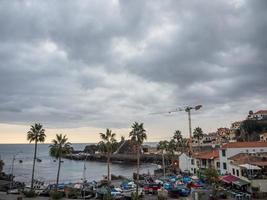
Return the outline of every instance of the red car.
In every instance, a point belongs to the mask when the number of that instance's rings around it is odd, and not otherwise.
[[[143,188],[143,189],[146,194],[150,193],[154,194],[157,193],[158,189],[161,189],[161,185],[159,184],[153,183],[149,183],[151,184],[145,184]]]

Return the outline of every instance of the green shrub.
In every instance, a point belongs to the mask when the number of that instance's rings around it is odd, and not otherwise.
[[[133,200],[138,200],[142,198],[137,194],[139,193],[133,192],[132,191],[131,198]]]
[[[158,200],[167,200],[168,198],[168,193],[166,191],[162,190],[158,191]]]
[[[37,196],[37,195],[34,190],[31,190],[27,191],[23,191],[24,196],[28,198],[33,198]]]
[[[104,195],[103,200],[113,200],[113,198],[111,194],[112,193],[108,193]]]
[[[159,196],[158,194],[158,200],[167,200],[169,198],[164,195],[160,194]]]
[[[63,198],[64,194],[63,192],[57,191],[52,191],[49,193],[50,197],[54,200],[57,200]]]
[[[68,194],[68,198],[72,199],[76,199],[80,197],[80,192],[76,189],[71,189]]]

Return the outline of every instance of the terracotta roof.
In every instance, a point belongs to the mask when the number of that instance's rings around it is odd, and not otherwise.
[[[267,162],[266,157],[266,153],[248,154],[249,153],[241,153],[237,154],[227,159],[233,161],[230,163],[236,165],[247,164],[247,163],[256,165],[258,165],[254,163],[259,162]],[[260,156],[258,156],[258,154],[262,155]]]
[[[262,147],[267,147],[267,142],[255,141],[251,141],[253,142],[233,142],[227,143],[222,146],[222,148],[251,148],[255,147],[253,148]]]
[[[256,162],[251,162],[251,164],[256,165],[262,167],[266,167],[267,165],[267,161],[254,161]]]
[[[255,113],[253,114],[266,114],[267,116],[267,110],[260,110]]]
[[[202,152],[196,153],[192,156],[195,158],[202,159],[211,159],[218,158],[219,156],[219,150],[212,150],[214,151]]]

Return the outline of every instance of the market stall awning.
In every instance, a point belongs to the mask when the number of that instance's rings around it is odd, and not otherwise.
[[[250,183],[244,180],[240,179],[238,180],[233,182],[233,184],[234,184],[241,187],[245,185],[249,185]]]
[[[238,180],[239,178],[236,177],[231,175],[224,175],[226,176],[221,176],[220,179],[222,181],[229,184],[233,182]]]
[[[240,167],[250,170],[261,170],[261,168],[257,166],[249,164],[243,164],[238,166],[240,166]]]

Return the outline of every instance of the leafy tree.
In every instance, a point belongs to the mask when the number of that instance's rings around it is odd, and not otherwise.
[[[55,139],[52,140],[52,145],[48,146],[50,147],[50,152],[49,150],[50,155],[58,159],[58,167],[56,183],[56,190],[58,189],[59,175],[60,175],[61,161],[62,157],[65,156],[70,153],[72,149],[71,145],[72,144],[68,142],[68,139],[65,134],[64,136],[61,134],[57,134]]]
[[[193,138],[197,139],[198,141],[198,145],[200,149],[200,139],[202,139],[204,135],[204,134],[201,128],[199,127],[198,127],[194,129],[193,134]]]
[[[106,154],[107,156],[107,176],[108,184],[110,181],[110,159],[111,155],[117,148],[117,143],[115,138],[116,134],[111,132],[113,131],[109,129],[106,129],[106,133],[100,133],[100,136],[102,140],[99,144],[100,150],[101,152]]]
[[[44,142],[46,137],[45,133],[45,129],[43,129],[43,126],[39,123],[35,123],[35,124],[31,126],[30,131],[27,132],[27,139],[30,143],[33,142],[35,143],[35,145],[33,161],[32,175],[31,182],[31,189],[33,189],[34,174],[35,170],[35,165],[37,150],[37,143],[40,142]]]
[[[205,175],[209,184],[212,186],[213,190],[213,196],[216,196],[216,192],[217,192],[216,188],[219,182],[219,176],[218,172],[215,168],[211,167],[205,170]]]
[[[163,140],[165,141],[160,141],[158,145],[158,149],[161,150],[162,158],[162,164],[164,179],[166,174],[165,162],[164,155],[164,151],[167,151],[169,143],[167,140]]]
[[[137,183],[136,194],[138,194],[139,179],[139,175],[140,159],[140,154],[141,146],[143,143],[147,138],[146,130],[144,129],[143,124],[144,123],[140,123],[134,122],[132,126],[131,127],[132,129],[130,133],[129,132],[129,136],[134,143],[136,143],[137,147],[136,149],[137,155]]]

